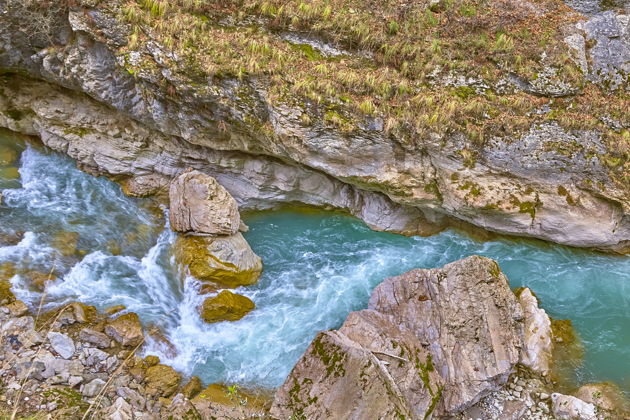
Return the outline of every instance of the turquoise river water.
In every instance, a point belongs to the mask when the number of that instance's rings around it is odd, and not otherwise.
[[[630,385],[630,258],[602,254],[534,241],[503,239],[481,242],[451,230],[428,238],[411,237],[375,232],[356,219],[335,213],[284,211],[258,213],[244,217],[251,230],[245,235],[256,253],[264,259],[264,273],[258,284],[237,290],[254,301],[258,307],[242,320],[208,325],[200,321],[195,308],[202,300],[195,280],[184,275],[174,264],[171,247],[174,237],[165,223],[164,210],[156,211],[152,201],[125,197],[118,185],[103,178],[95,178],[78,170],[70,159],[33,145],[25,145],[6,132],[0,132],[0,265],[11,261],[21,273],[34,270],[46,273],[53,269],[58,279],[47,288],[45,300],[49,307],[75,299],[101,308],[121,304],[138,313],[145,324],[159,326],[177,350],[169,353],[159,342],[150,341],[144,353],[158,355],[183,373],[199,375],[204,382],[234,382],[249,386],[277,387],[319,330],[339,327],[350,311],[364,308],[372,289],[385,278],[416,268],[436,267],[475,253],[496,259],[509,278],[512,287],[528,286],[538,295],[544,308],[554,317],[571,319],[585,346],[585,358],[574,374],[578,383],[613,380],[628,392]],[[15,295],[36,307],[43,292],[32,285],[24,273],[11,278]]]

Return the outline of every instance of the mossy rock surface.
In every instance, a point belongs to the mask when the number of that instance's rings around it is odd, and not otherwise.
[[[0,167],[0,178],[4,178],[6,180],[16,180],[20,178],[20,176],[19,171],[17,167],[9,166],[5,167]]]
[[[267,411],[271,401],[272,394],[268,395],[264,390],[252,390],[244,389],[238,386],[233,386],[229,387],[223,384],[211,384],[199,393],[193,401],[196,405],[202,401],[209,402],[213,405],[218,405],[240,409],[260,411]]]
[[[229,288],[234,288],[256,283],[262,271],[262,260],[251,249],[247,242],[239,232],[238,234],[227,237],[183,236],[178,237],[175,246],[175,257],[179,264],[188,266],[191,275],[204,282],[214,283]]]
[[[183,377],[171,367],[163,364],[158,364],[147,369],[146,374],[146,389],[148,394],[164,397],[168,397],[174,394],[177,390]]]
[[[0,145],[0,166],[5,166],[14,164],[18,157],[18,152],[12,149],[7,146]]]
[[[204,321],[210,323],[224,321],[236,321],[241,319],[255,308],[255,303],[246,297],[224,290],[217,295],[206,299],[201,308],[201,316]]]
[[[7,262],[0,265],[0,303],[8,304],[16,300],[15,296],[11,290],[11,284],[9,280],[12,277],[16,274],[15,264]]]

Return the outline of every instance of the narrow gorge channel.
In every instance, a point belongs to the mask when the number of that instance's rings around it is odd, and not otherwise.
[[[74,161],[34,143],[25,143],[7,131],[0,133],[0,187],[3,191],[0,209],[0,269],[13,263],[17,273],[10,278],[15,296],[35,308],[43,301],[45,309],[76,300],[102,309],[119,304],[138,314],[145,325],[157,325],[173,346],[149,338],[144,354],[155,354],[182,373],[198,375],[205,383],[236,383],[247,387],[278,388],[318,331],[339,327],[351,311],[365,308],[372,289],[384,279],[417,268],[433,268],[475,254],[495,259],[508,277],[512,288],[530,287],[552,318],[571,320],[585,348],[584,359],[571,374],[575,384],[613,380],[625,393],[630,391],[630,271],[630,257],[616,256],[534,241],[503,238],[481,241],[451,229],[430,237],[409,237],[372,231],[363,222],[345,215],[317,210],[286,210],[244,214],[244,219],[251,229],[244,235],[264,263],[264,272],[258,284],[237,289],[255,302],[256,309],[240,321],[206,324],[199,318],[196,307],[207,297],[198,293],[199,285],[176,266],[170,249],[175,237],[166,224],[165,210],[149,199],[135,199],[125,196],[118,185],[103,178],[95,178],[76,169]],[[32,271],[46,274],[52,271],[57,279],[45,288],[33,281]]]

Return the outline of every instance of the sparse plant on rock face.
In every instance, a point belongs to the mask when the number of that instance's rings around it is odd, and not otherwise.
[[[11,9],[23,18],[20,22],[20,27],[16,28],[18,32],[25,36],[31,47],[38,48],[44,48],[58,44],[59,40],[59,35],[63,30],[64,26],[68,26],[67,19],[68,11],[72,0],[7,0],[7,9]]]

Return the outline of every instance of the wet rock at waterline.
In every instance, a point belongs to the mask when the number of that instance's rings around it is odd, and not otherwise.
[[[221,286],[233,288],[256,283],[262,271],[262,260],[253,251],[241,233],[230,236],[215,237],[205,236],[178,236],[174,246],[177,263],[188,266],[191,275],[204,282],[215,283]]]
[[[172,229],[178,232],[218,235],[232,235],[238,232],[240,221],[240,217],[235,199],[213,178],[199,171],[189,169],[177,177],[171,182],[169,191],[170,209],[169,215]]]
[[[134,347],[140,345],[144,340],[144,334],[137,314],[133,313],[128,313],[120,316],[111,321],[108,322],[105,328],[105,333],[120,344],[127,347]]]
[[[367,310],[351,313],[339,330],[323,332],[318,335],[277,393],[271,414],[279,418],[286,418],[297,412],[313,419],[336,418],[379,419],[400,416],[415,419],[460,412],[503,386],[519,361],[524,342],[524,315],[523,310],[496,263],[486,258],[474,256],[447,265],[440,269],[414,270],[400,276],[387,279],[373,291]]]
[[[155,395],[163,397],[168,397],[173,395],[179,386],[182,378],[180,374],[175,371],[172,367],[161,364],[149,367],[146,372],[147,393],[150,395]]]
[[[206,298],[200,309],[202,319],[206,322],[210,323],[224,321],[236,321],[242,318],[255,308],[255,303],[246,297],[226,290],[220,292],[217,296]]]
[[[521,363],[535,371],[546,374],[550,371],[551,367],[553,347],[553,343],[552,339],[553,335],[550,318],[546,314],[545,310],[539,307],[537,299],[529,289],[525,288],[517,291],[519,303],[520,303],[524,314],[524,341],[522,350]]]
[[[578,398],[572,396],[555,393],[551,395],[552,403],[552,412],[555,417],[560,420],[597,420],[595,405],[586,402]]]
[[[623,418],[630,418],[630,399],[621,391],[617,385],[607,382],[602,383],[582,385],[575,393],[575,396],[585,402],[610,411],[616,411],[624,414]]]

